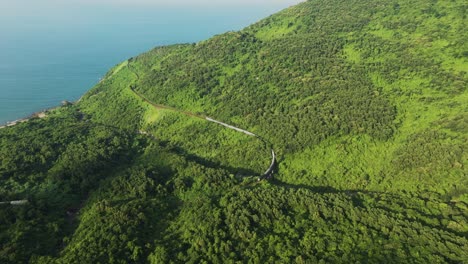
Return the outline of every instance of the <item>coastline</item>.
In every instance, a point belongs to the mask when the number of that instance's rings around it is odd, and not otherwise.
[[[17,124],[26,122],[33,118],[43,118],[47,116],[46,112],[53,109],[49,109],[39,112],[37,112],[25,118],[18,119],[13,121],[7,121],[6,124],[0,126],[0,129],[17,125]]]
[[[47,112],[57,109],[60,107],[71,104],[75,104],[74,103],[67,101],[63,101],[61,105],[48,108],[41,110],[43,111],[35,112],[26,117],[18,119],[12,121],[8,121],[5,123],[0,124],[0,129],[1,129],[14,126],[18,124],[26,122],[30,120],[30,119],[37,118],[41,119],[47,117]]]

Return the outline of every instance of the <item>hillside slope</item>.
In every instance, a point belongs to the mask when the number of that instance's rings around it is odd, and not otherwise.
[[[468,59],[467,4],[461,0],[444,1],[356,0],[312,0],[286,9],[238,32],[229,32],[198,43],[159,47],[117,65],[75,105],[56,110],[43,120],[34,120],[0,131],[1,180],[0,197],[4,200],[28,198],[31,202],[25,207],[0,207],[1,262],[66,263],[232,263],[236,262],[273,263],[343,262],[460,263],[468,259],[468,92]],[[264,138],[264,142],[215,124],[154,105],[163,105],[194,114],[205,115],[248,130]],[[252,177],[261,174],[271,161],[270,146],[278,153],[278,166],[273,180],[258,182]]]
[[[245,127],[263,136],[279,149],[283,158],[281,180],[292,183],[329,185],[339,188],[386,190],[390,188],[410,190],[416,188],[434,192],[434,184],[443,193],[453,193],[467,184],[464,174],[462,150],[466,143],[466,109],[467,35],[463,1],[439,2],[415,1],[411,4],[385,0],[369,3],[362,1],[312,1],[290,8],[239,32],[230,32],[197,44],[157,48],[130,61],[128,66],[138,70],[139,79],[121,69],[118,75],[127,76],[126,82],[115,76],[99,85],[87,95],[90,99],[81,104],[92,113],[99,113],[98,118],[105,116],[114,124],[116,117],[127,126],[156,126],[158,120],[145,121],[146,113],[144,109],[128,111],[118,108],[129,105],[127,97],[119,100],[131,85],[154,102],[201,113]]]

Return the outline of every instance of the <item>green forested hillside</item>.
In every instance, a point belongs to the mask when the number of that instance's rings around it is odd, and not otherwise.
[[[468,91],[468,61],[467,2],[460,0],[374,0],[311,0],[284,10],[238,32],[229,32],[198,43],[158,47],[116,66],[76,104],[51,111],[45,117],[0,130],[0,200],[7,201],[27,199],[29,204],[22,206],[0,204],[0,263],[393,263],[464,263],[468,258]],[[262,136],[263,141],[190,115],[210,116]],[[278,161],[273,180],[256,181],[270,164],[270,147],[276,151]]]

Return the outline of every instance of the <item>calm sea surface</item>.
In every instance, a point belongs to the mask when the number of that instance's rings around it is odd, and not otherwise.
[[[74,101],[93,86],[109,68],[126,59],[148,50],[155,46],[178,43],[196,42],[230,30],[238,30],[283,8],[279,6],[268,7],[224,8],[205,9],[145,8],[130,8],[63,10],[57,10],[52,15],[42,12],[27,15],[15,14],[8,18],[0,18],[0,124],[27,116],[43,109],[59,105],[62,100]]]

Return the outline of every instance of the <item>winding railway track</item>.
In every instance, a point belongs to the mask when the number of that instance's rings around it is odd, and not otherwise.
[[[155,103],[151,101],[144,96],[140,93],[135,90],[133,86],[130,86],[130,90],[136,95],[144,101],[152,106],[157,109],[163,109],[181,113],[188,116],[192,117],[206,120],[206,121],[218,124],[227,128],[247,135],[258,139],[268,145],[268,143],[264,139],[257,135],[247,130],[243,129],[237,127],[214,119],[207,116],[197,114],[185,111],[172,107]],[[270,164],[266,171],[259,177],[259,180],[267,179],[271,179],[273,177],[274,173],[275,166],[277,165],[276,156],[275,152],[273,148],[271,148],[272,159]],[[128,63],[127,67],[132,72],[138,77],[136,78],[139,79],[139,75],[132,70]]]

